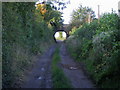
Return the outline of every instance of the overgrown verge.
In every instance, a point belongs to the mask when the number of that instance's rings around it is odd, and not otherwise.
[[[81,27],[77,29],[73,36],[69,36],[72,38],[68,38],[67,43],[68,47],[68,51],[69,49],[71,55],[76,61],[81,62],[81,61],[85,63],[87,69],[98,86],[98,87],[109,88],[120,88],[120,62],[119,58],[120,54],[120,19],[117,14],[113,13],[107,13],[109,14],[104,14],[100,19],[98,23],[98,20],[95,20],[89,24],[87,23],[85,24]]]
[[[36,59],[34,59],[37,54],[39,54],[43,53],[45,49],[49,47],[53,42],[52,36],[53,32],[51,27],[50,29],[47,24],[47,21],[44,20],[40,14],[40,13],[35,10],[35,3],[33,2],[5,2],[7,3],[2,3],[2,26],[3,24],[2,33],[2,87],[5,88],[10,88],[15,86],[15,82],[20,80],[20,78],[23,74],[26,68],[27,68],[32,65],[35,60]]]
[[[69,80],[67,78],[64,74],[63,70],[59,67],[58,68],[58,63],[59,63],[61,59],[59,55],[59,49],[57,48],[53,56],[52,65],[52,73],[53,83],[53,87],[56,88],[71,88],[72,87]]]

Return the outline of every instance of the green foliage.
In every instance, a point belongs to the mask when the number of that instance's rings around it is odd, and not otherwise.
[[[73,11],[72,16],[72,17],[69,27],[68,26],[69,30],[70,30],[75,27],[78,28],[82,25],[87,22],[91,22],[95,17],[94,11],[90,8],[88,7],[83,7],[81,4],[77,9]]]
[[[57,29],[61,27],[63,23],[63,19],[60,17],[62,17],[62,13],[58,10],[63,9],[64,9],[66,4],[68,4],[66,2],[57,0],[54,0],[50,1],[44,2],[44,4],[42,4],[40,3],[35,5],[36,7],[36,9],[37,13],[41,14],[42,18],[46,21],[45,22],[49,23],[54,22],[55,23],[55,27],[53,24],[55,30],[56,29]]]
[[[59,55],[59,49],[57,48],[53,56],[52,69],[52,73],[53,83],[53,87],[56,88],[71,88],[70,82],[66,77],[64,74],[63,70],[59,67],[58,66],[59,63],[61,59]]]
[[[119,85],[120,81],[120,75],[119,77],[120,71],[119,72],[120,66],[120,62],[119,58],[120,54],[120,19],[117,14],[113,13],[107,13],[109,14],[105,14],[100,18],[99,22],[96,20],[95,20],[89,24],[84,24],[82,27],[78,28],[74,34],[74,39],[70,39],[67,41],[68,45],[68,49],[78,62],[79,61],[83,61],[86,65],[87,70],[88,70],[98,86],[103,87],[113,88],[116,87],[120,87]],[[76,40],[77,43],[73,43],[73,40]],[[71,47],[74,45],[76,45],[76,47]]]
[[[52,22],[53,22],[57,25],[53,28],[57,29],[61,27],[63,23],[63,21],[61,17],[62,17],[62,13],[56,10],[49,10],[45,15],[45,21]]]
[[[15,82],[18,80],[19,76],[21,76],[26,68],[32,64],[33,64],[34,60],[33,59],[35,54],[41,54],[53,41],[53,36],[52,38],[53,31],[49,28],[48,27],[47,23],[37,11],[35,11],[34,3],[32,2],[10,2],[9,3],[5,2],[7,3],[2,3],[2,23],[3,27],[2,32],[2,53],[3,57],[2,62],[3,63],[2,68],[3,66],[2,74],[3,78],[2,82],[3,88],[9,88],[14,87]]]
[[[65,9],[67,4],[70,4],[70,0],[61,0],[63,1],[59,0],[51,0],[46,2],[52,6],[53,9],[54,7],[54,10],[61,10]]]
[[[78,20],[85,22],[85,18],[86,19],[88,14],[90,13],[92,18],[96,17],[95,16],[94,13],[91,8],[87,7],[83,7],[81,4],[78,8],[78,9],[75,10],[77,11],[73,11],[72,18],[73,20],[71,21]]]

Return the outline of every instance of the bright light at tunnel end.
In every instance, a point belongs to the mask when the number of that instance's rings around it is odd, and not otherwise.
[[[65,32],[62,32],[63,37],[66,38],[67,36]]]
[[[57,31],[56,33],[55,31],[54,37],[56,41],[57,42],[61,42],[67,39],[67,33],[64,31]]]
[[[56,32],[54,36],[56,38],[60,37],[59,36],[59,32]]]

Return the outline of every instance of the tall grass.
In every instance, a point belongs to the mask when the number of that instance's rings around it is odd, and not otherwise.
[[[30,67],[28,66],[33,64],[33,57],[35,56],[30,54],[28,50],[24,49],[18,45],[18,46],[15,45],[14,47],[14,45],[9,48],[11,49],[10,52],[6,55],[8,55],[5,60],[3,57],[4,61],[2,62],[3,66],[3,86],[8,86],[3,88],[12,87],[14,87],[15,82],[19,81],[20,78],[18,77],[21,77],[24,73],[24,72],[26,69],[26,67]],[[4,51],[3,52],[4,54]]]
[[[59,55],[59,49],[57,48],[53,56],[52,65],[52,73],[53,83],[53,87],[56,88],[71,88],[72,87],[69,80],[68,79],[64,74],[63,70],[59,67],[58,66],[58,65],[61,60],[60,56]]]

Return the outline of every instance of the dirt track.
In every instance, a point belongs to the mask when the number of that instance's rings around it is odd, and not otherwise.
[[[72,84],[74,88],[95,88],[95,86],[92,82],[84,73],[81,66],[78,66],[78,64],[74,62],[74,61],[69,55],[67,52],[66,48],[64,44],[65,43],[62,43],[60,49],[60,54],[62,61],[61,62],[61,66],[63,69],[65,74],[71,82],[71,84]]]
[[[22,83],[21,88],[52,88],[53,86],[52,81],[51,68],[52,56],[55,50],[56,46],[60,46],[60,53],[61,59],[60,66],[63,70],[68,79],[70,80],[73,87],[74,88],[94,88],[95,86],[92,82],[84,73],[81,67],[81,66],[74,62],[74,61],[69,55],[67,51],[64,43],[60,42],[58,44],[54,45],[47,50],[43,55],[38,57],[38,59],[35,64],[33,68],[25,75]]]
[[[52,88],[52,84],[51,73],[50,69],[51,71],[51,64],[52,56],[56,46],[54,44],[53,46],[49,48],[50,49],[46,51],[43,55],[38,57],[38,59],[33,68],[26,76],[25,74],[24,81],[21,86],[21,88]]]

